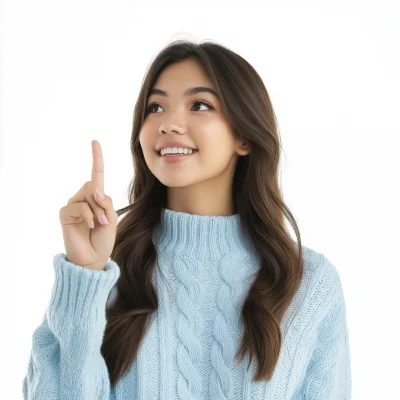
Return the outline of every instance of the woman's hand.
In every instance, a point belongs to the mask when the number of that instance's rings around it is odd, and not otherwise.
[[[101,147],[98,141],[92,140],[92,153],[93,159],[91,181],[86,182],[74,196],[70,198],[66,206],[62,207],[60,210],[59,216],[62,228],[67,261],[86,268],[94,270],[104,270],[106,264],[110,256],[114,246],[116,235],[116,230],[118,219],[118,215],[113,208],[113,203],[111,197],[105,196],[103,200],[96,191],[96,187],[104,193],[104,166]],[[103,223],[101,218],[104,214],[109,222]],[[93,222],[93,228],[90,226]]]

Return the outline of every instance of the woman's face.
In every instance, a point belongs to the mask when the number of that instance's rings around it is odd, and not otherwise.
[[[210,92],[201,92],[187,96],[183,95],[189,88],[204,87],[215,89],[211,84],[200,65],[194,59],[187,59],[166,67],[160,75],[153,88],[166,92],[166,96],[158,94],[150,94],[147,103],[148,107],[139,138],[146,163],[153,174],[161,183],[170,188],[185,188],[196,187],[203,190],[200,192],[218,196],[218,185],[224,189],[229,190],[239,153],[243,156],[249,152],[234,141],[230,130],[221,112],[218,98]],[[181,161],[172,163],[166,161],[166,156],[159,156],[155,149],[169,140],[178,141],[198,150],[195,154]]]

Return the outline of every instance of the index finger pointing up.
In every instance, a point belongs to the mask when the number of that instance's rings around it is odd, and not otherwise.
[[[93,158],[92,169],[91,180],[95,186],[95,188],[100,188],[104,193],[104,166],[101,147],[99,142],[96,140],[91,141],[92,147],[92,154]]]

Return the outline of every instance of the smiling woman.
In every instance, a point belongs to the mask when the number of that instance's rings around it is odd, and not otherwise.
[[[187,58],[166,67],[158,77],[149,93],[147,112],[139,133],[139,140],[146,164],[152,173],[167,189],[167,208],[175,210],[188,210],[192,213],[206,215],[219,214],[224,213],[228,215],[234,212],[231,195],[227,189],[231,184],[239,157],[247,155],[250,151],[248,144],[232,134],[232,130],[221,111],[220,100],[216,87],[198,61],[193,58]],[[154,157],[153,149],[168,148],[175,152],[185,147],[198,148],[198,154]],[[212,195],[215,201],[211,203],[207,200]],[[173,146],[172,142],[182,143]],[[201,93],[203,99],[198,99]]]
[[[338,271],[323,254],[302,245],[298,226],[283,198],[279,184],[279,165],[281,145],[273,108],[263,81],[253,67],[239,55],[218,44],[177,41],[164,48],[153,62],[143,83],[135,109],[131,145],[135,174],[130,186],[129,205],[117,211],[118,216],[126,214],[118,223],[115,245],[104,271],[88,271],[66,260],[63,253],[55,257],[56,280],[50,303],[42,324],[34,333],[32,353],[23,386],[24,398],[46,399],[206,399],[333,399],[350,399],[351,381],[349,343],[344,296]],[[286,227],[286,217],[296,235],[297,244]]]

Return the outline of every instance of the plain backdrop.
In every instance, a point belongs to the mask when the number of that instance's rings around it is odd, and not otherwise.
[[[127,189],[134,172],[130,150],[133,109],[143,77],[151,61],[164,46],[176,39],[211,40],[231,48],[251,63],[264,80],[277,116],[282,142],[281,182],[285,201],[298,223],[304,245],[324,254],[339,270],[345,295],[351,352],[353,400],[392,399],[398,396],[400,344],[399,305],[399,202],[400,100],[399,12],[394,1],[259,1],[233,2],[204,0],[200,2],[174,1],[32,1],[8,0],[2,2],[0,12],[1,33],[0,164],[0,308],[0,399],[22,399],[22,382],[27,370],[33,332],[40,323],[48,303],[54,279],[53,256],[65,250],[58,212],[91,176],[91,141],[97,139],[102,146],[105,168],[105,193],[112,197],[116,209],[127,205]]]

